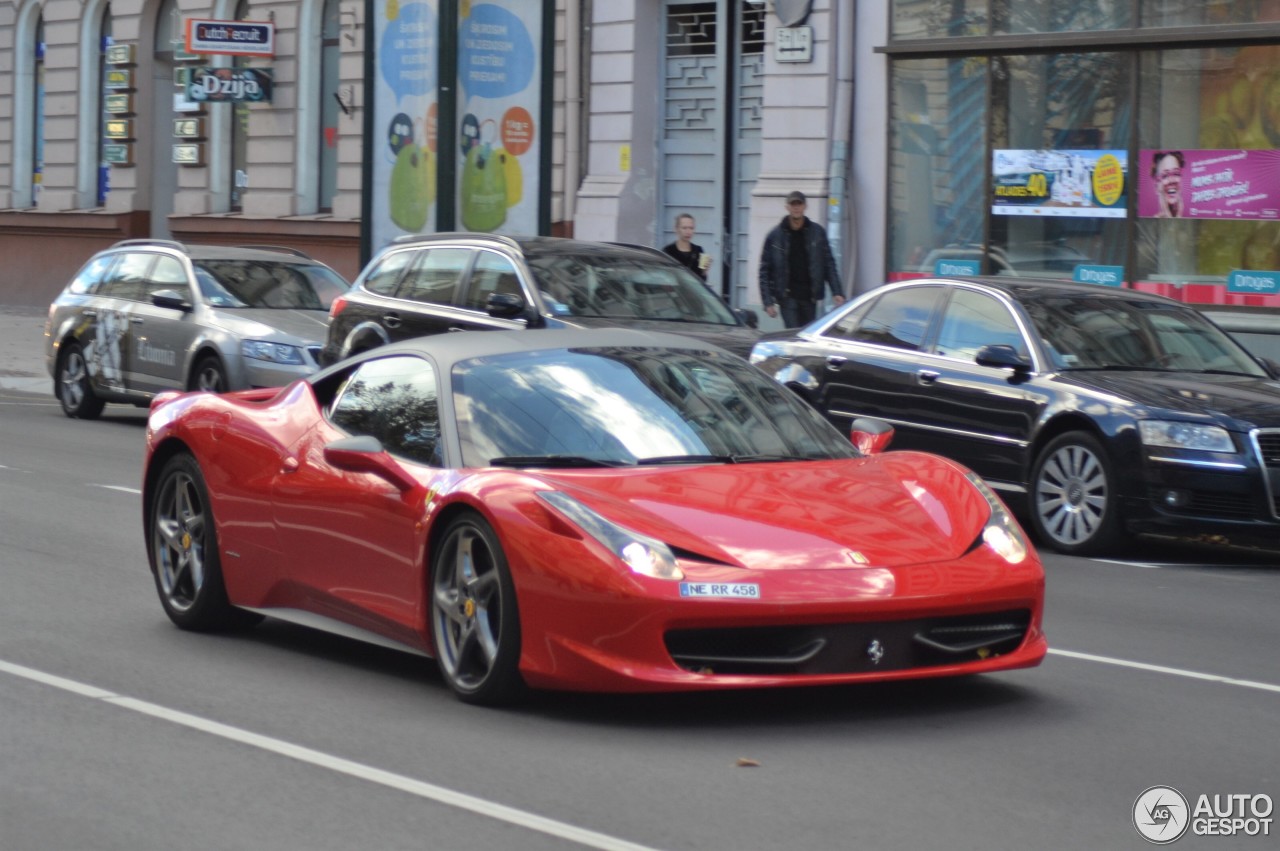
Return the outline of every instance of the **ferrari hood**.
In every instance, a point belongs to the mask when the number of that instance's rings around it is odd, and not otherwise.
[[[897,451],[869,458],[832,461],[734,464],[539,474],[539,478],[622,526],[664,541],[684,556],[760,570],[846,568],[864,566],[897,566],[958,558],[975,543],[990,515],[990,505],[957,465],[932,455]]]

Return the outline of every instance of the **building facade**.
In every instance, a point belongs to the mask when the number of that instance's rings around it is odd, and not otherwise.
[[[676,215],[696,216],[696,240],[715,258],[709,281],[736,306],[760,308],[756,274],[763,237],[785,214],[783,199],[794,189],[807,193],[810,217],[828,227],[847,293],[865,291],[888,279],[951,271],[1044,274],[1156,290],[1187,301],[1280,305],[1280,2],[1273,0],[641,0],[420,0],[438,21],[465,21],[483,6],[543,10],[553,32],[535,45],[548,72],[549,119],[539,132],[550,163],[537,188],[549,201],[549,233],[658,246],[673,240]],[[0,301],[46,302],[92,251],[123,238],[288,245],[308,252],[353,278],[371,246],[362,222],[372,193],[365,152],[383,144],[384,128],[366,128],[367,76],[379,73],[366,32],[372,21],[396,19],[411,2],[348,0],[15,0],[0,10]],[[192,20],[269,22],[275,40],[270,56],[187,52],[184,32]],[[258,82],[271,88],[270,99],[191,105],[186,84],[192,74]]]

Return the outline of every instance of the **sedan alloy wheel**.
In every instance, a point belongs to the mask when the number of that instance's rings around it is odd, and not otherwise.
[[[1033,493],[1032,519],[1041,539],[1059,551],[1081,555],[1101,552],[1115,544],[1118,527],[1114,482],[1105,451],[1096,439],[1084,432],[1072,432],[1060,436],[1051,442],[1037,461],[1032,483]]]

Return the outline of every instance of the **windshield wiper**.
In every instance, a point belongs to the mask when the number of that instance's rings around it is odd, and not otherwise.
[[[742,455],[690,454],[688,455],[679,455],[657,456],[638,459],[635,463],[639,465],[662,465],[719,463],[729,464],[767,462],[783,462],[805,460],[811,460],[801,456],[772,455],[764,454]]]
[[[505,456],[489,459],[489,465],[496,467],[543,467],[566,468],[595,468],[604,467],[608,468],[628,466],[630,462],[573,455],[544,455],[542,456]]]

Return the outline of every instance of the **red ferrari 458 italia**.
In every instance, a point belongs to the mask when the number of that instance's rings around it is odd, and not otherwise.
[[[148,421],[143,501],[146,543],[159,597],[168,616],[181,628],[205,630],[251,625],[265,615],[435,657],[446,682],[465,702],[511,701],[526,687],[594,691],[657,691],[827,684],[981,673],[1034,666],[1044,657],[1042,565],[1013,517],[979,478],[953,461],[920,452],[880,452],[892,433],[882,422],[856,422],[852,441],[794,395],[737,356],[687,338],[615,329],[448,334],[400,343],[360,354],[281,389],[160,395]]]

